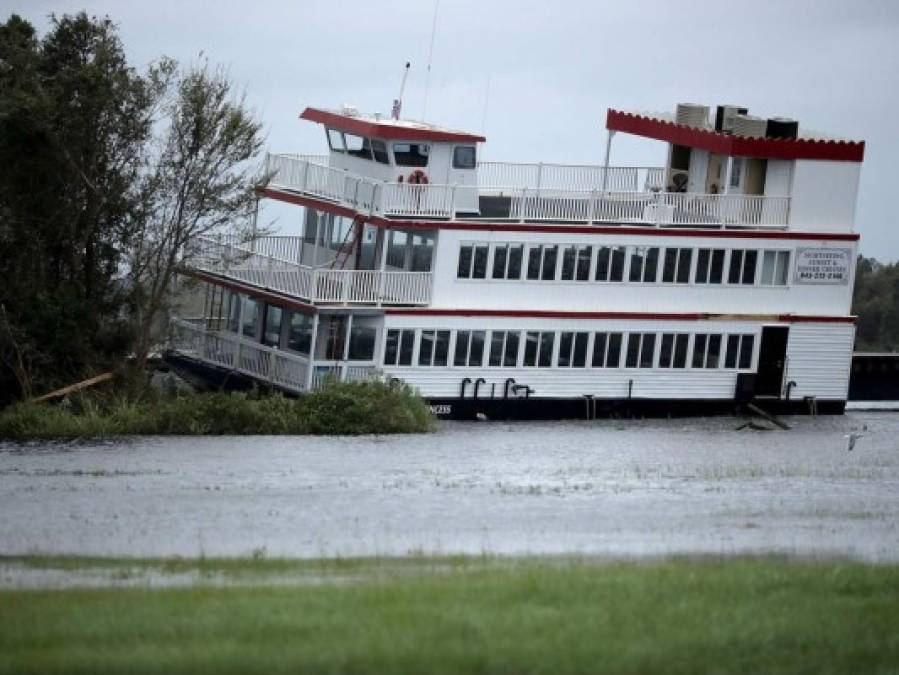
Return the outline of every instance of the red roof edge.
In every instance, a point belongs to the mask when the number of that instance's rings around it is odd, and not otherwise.
[[[618,131],[726,155],[759,158],[796,160],[805,159],[862,162],[864,157],[865,142],[801,138],[795,139],[761,138],[728,135],[711,130],[699,129],[656,118],[612,109],[608,109],[606,127],[610,131]]]
[[[390,120],[374,121],[368,119],[349,116],[317,108],[308,107],[299,115],[302,119],[320,123],[341,131],[382,139],[390,140],[452,142],[485,142],[486,138],[480,135],[454,131],[442,130],[431,128],[420,128],[394,124]]]

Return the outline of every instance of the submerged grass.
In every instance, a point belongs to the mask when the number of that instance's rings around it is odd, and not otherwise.
[[[899,567],[845,563],[808,563],[766,559],[676,560],[635,563],[569,559],[446,559],[421,557],[403,561],[404,574],[381,574],[390,559],[326,563],[259,560],[197,562],[207,568],[255,570],[261,575],[256,586],[45,591],[0,591],[0,673],[164,672],[169,673],[329,672],[354,673],[704,673],[856,673],[896,672],[899,667]],[[265,575],[298,573],[316,566],[323,578],[354,572],[355,582],[285,587],[266,585]]]
[[[396,383],[331,381],[315,392],[293,400],[279,395],[254,396],[238,393],[208,393],[181,395],[138,400],[122,399],[103,400],[86,397],[75,398],[67,406],[27,403],[17,405],[0,412],[0,439],[25,440],[40,439],[105,437],[127,435],[220,435],[417,433],[428,431],[432,425],[432,417],[425,402],[408,386]]]

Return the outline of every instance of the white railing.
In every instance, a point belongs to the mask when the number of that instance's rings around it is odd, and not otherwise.
[[[186,356],[247,375],[254,378],[291,391],[300,392],[305,390],[309,365],[308,358],[249,341],[233,333],[207,330],[193,322],[173,319],[171,347],[176,351]]]
[[[370,304],[428,305],[431,297],[432,274],[428,272],[331,269],[311,267],[250,251],[251,243],[226,243],[222,240],[210,237],[200,237],[192,242],[193,256],[188,263],[198,269],[213,272],[260,287],[283,293],[312,302],[347,304]],[[299,244],[285,240],[300,238],[280,237],[276,243],[269,245],[263,237],[255,242],[257,248],[275,253],[294,250]]]
[[[326,363],[316,362],[313,373],[312,384],[313,389],[318,389],[330,378],[335,378],[341,381],[377,381],[384,377],[383,372],[372,365],[351,365],[345,362],[341,363],[335,362]]]
[[[651,167],[610,167],[607,181],[603,181],[604,168],[600,166],[578,166],[543,164],[481,163],[485,173],[478,186],[416,185],[383,182],[319,164],[320,159],[302,159],[298,156],[268,155],[271,184],[333,200],[361,212],[389,216],[447,218],[457,217],[458,204],[477,204],[481,195],[510,201],[507,219],[564,222],[611,223],[634,223],[661,226],[698,225],[716,227],[788,227],[790,197],[776,197],[662,192],[664,169]]]
[[[479,162],[478,167],[478,185],[483,188],[491,188],[498,186],[517,188],[591,191],[598,190],[640,192],[658,190],[663,187],[664,167],[609,167],[607,175],[604,167],[599,165],[571,165],[536,163]]]
[[[242,373],[253,378],[295,393],[305,392],[310,378],[309,358],[250,341],[233,333],[208,330],[196,322],[182,319],[172,319],[170,347],[175,351],[185,356],[220,367]],[[329,375],[341,381],[365,381],[383,379],[383,373],[372,364],[356,365],[345,362],[314,362],[311,377],[312,389],[318,389]]]
[[[442,218],[448,218],[454,216],[454,187],[446,185],[415,185],[396,183],[384,183],[382,197],[379,211],[385,215],[437,217]]]

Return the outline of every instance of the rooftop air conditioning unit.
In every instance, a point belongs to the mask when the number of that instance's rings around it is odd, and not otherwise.
[[[675,120],[677,124],[683,125],[696,128],[706,128],[708,125],[709,107],[705,105],[690,103],[677,103]]]
[[[715,130],[724,133],[732,133],[733,129],[734,119],[736,115],[745,115],[749,112],[747,108],[735,105],[726,104],[722,105],[718,105],[716,110],[715,125]]]
[[[764,137],[767,132],[767,120],[760,117],[749,115],[739,114],[734,116],[733,127],[732,133],[737,136],[752,137]]]
[[[359,111],[357,107],[353,105],[345,103],[342,108],[343,115],[351,117],[355,117],[359,116]]]
[[[771,138],[788,139],[794,139],[798,137],[799,127],[798,121],[793,119],[778,117],[767,119],[767,125],[766,136]]]

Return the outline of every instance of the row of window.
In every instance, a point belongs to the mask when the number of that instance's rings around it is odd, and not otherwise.
[[[633,246],[607,246],[540,244],[484,243],[463,243],[460,247],[456,278],[469,279],[572,281],[629,282],[689,284],[722,284],[782,286],[787,284],[791,252],[782,250]]]
[[[412,366],[413,362],[422,367],[475,367],[598,368],[751,369],[755,339],[753,334],[624,332],[485,330],[438,330],[392,329],[387,331],[383,361],[385,366]],[[417,358],[415,352],[416,337],[418,341]]]
[[[387,144],[383,141],[328,128],[327,137],[330,150],[383,164],[390,164]],[[426,143],[416,143],[398,142],[391,145],[395,164],[399,166],[416,167],[427,167],[430,154],[430,145]],[[458,145],[453,148],[453,169],[474,169],[476,165],[476,147],[472,145]]]

